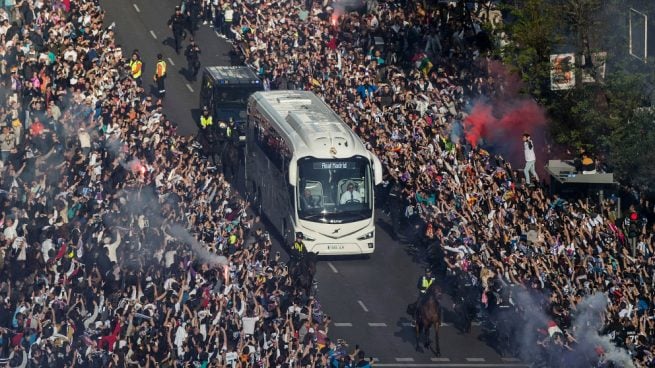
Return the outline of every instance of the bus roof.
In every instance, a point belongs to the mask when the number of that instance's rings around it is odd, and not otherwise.
[[[312,92],[286,90],[281,91],[257,92],[251,95],[249,105],[254,105],[260,113],[267,117],[270,122],[276,126],[277,130],[286,140],[296,157],[312,156],[318,158],[344,158],[359,155],[369,158],[371,154],[365,147],[361,140],[339,116],[321,99]]]
[[[205,68],[206,72],[210,75],[213,80],[223,84],[256,84],[261,82],[252,69],[246,66],[212,66]]]

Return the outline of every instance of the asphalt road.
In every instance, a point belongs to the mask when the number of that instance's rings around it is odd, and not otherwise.
[[[437,358],[431,351],[414,351],[415,336],[406,311],[407,305],[415,300],[417,295],[415,284],[424,267],[420,256],[411,246],[393,241],[387,231],[388,218],[378,212],[377,243],[376,252],[368,258],[329,259],[319,262],[317,274],[319,300],[325,313],[331,316],[334,323],[328,334],[334,339],[343,338],[353,347],[357,344],[382,367],[500,367],[523,366],[517,359],[500,357],[492,348],[478,339],[479,329],[476,325],[469,334],[461,334],[453,325],[453,315],[448,310],[451,303],[446,296],[444,302],[445,316],[440,335],[442,356]],[[188,81],[185,73],[186,61],[183,55],[177,55],[172,45],[172,33],[166,24],[178,0],[131,0],[127,1],[102,1],[106,14],[106,24],[116,23],[117,40],[122,45],[124,54],[129,55],[134,48],[140,51],[145,67],[143,77],[146,92],[155,87],[152,81],[157,54],[161,52],[168,63],[167,93],[164,102],[164,111],[171,120],[178,124],[178,132],[183,135],[194,135],[197,130],[193,111],[198,108],[200,81]],[[202,50],[201,65],[229,65],[229,44],[209,27],[201,25],[195,37]],[[188,45],[188,37],[183,46]]]
[[[156,90],[153,78],[158,53],[162,54],[167,63],[166,94],[164,101],[164,112],[170,120],[178,125],[178,133],[182,135],[195,135],[197,131],[197,109],[199,108],[200,72],[196,81],[189,80],[187,73],[187,65],[183,50],[189,43],[191,35],[187,35],[179,55],[175,52],[172,32],[166,24],[179,0],[139,0],[119,1],[111,0],[100,2],[106,12],[105,25],[116,23],[117,42],[121,45],[125,56],[129,57],[134,49],[138,49],[144,64],[143,80],[145,90],[152,93]],[[202,52],[200,58],[201,66],[218,65],[230,65],[229,52],[232,46],[209,27],[199,24],[200,29],[194,37]]]

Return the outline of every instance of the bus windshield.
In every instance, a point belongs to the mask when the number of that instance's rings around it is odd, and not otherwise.
[[[298,160],[297,210],[300,220],[329,223],[340,223],[364,220],[372,216],[373,204],[371,170],[369,160],[361,156],[356,156],[346,159],[318,159],[311,157],[302,158]]]
[[[217,86],[215,93],[215,102],[217,106],[245,107],[249,97],[252,93],[259,90],[258,85],[227,85],[223,86]]]

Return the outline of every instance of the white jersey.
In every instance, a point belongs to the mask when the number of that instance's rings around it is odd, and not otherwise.
[[[528,141],[524,142],[524,153],[526,162],[535,161],[536,161],[536,156],[534,150],[534,145],[531,141]]]

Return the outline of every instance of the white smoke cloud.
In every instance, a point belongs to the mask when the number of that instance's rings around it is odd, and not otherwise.
[[[631,357],[625,349],[617,347],[611,340],[609,336],[600,334],[604,321],[603,317],[607,309],[608,302],[607,295],[600,293],[584,297],[577,305],[573,315],[571,327],[568,331],[575,339],[574,351],[566,353],[556,349],[551,351],[549,357],[559,362],[564,362],[571,367],[586,367],[598,357],[597,349],[602,348],[604,355],[604,360],[612,362],[622,367],[635,367]],[[522,310],[523,318],[514,318],[507,322],[515,333],[513,342],[518,348],[520,357],[526,361],[531,361],[542,354],[542,350],[537,343],[536,338],[544,338],[537,331],[545,332],[549,321],[554,319],[546,313],[545,308],[548,304],[542,292],[530,293],[527,289],[516,287],[512,289],[512,298],[515,304]]]
[[[577,312],[574,318],[573,329],[573,333],[579,344],[579,348],[587,351],[587,353],[594,353],[597,347],[603,348],[605,359],[613,362],[623,367],[634,367],[632,359],[625,349],[617,347],[610,339],[608,335],[600,335],[600,331],[603,326],[603,314],[607,310],[608,300],[607,295],[601,293],[597,293],[585,297],[577,306]]]
[[[181,241],[190,245],[196,257],[202,262],[214,267],[227,265],[228,261],[226,257],[215,254],[211,252],[205,247],[197,241],[197,239],[185,228],[178,224],[173,224],[169,229],[171,235]]]

